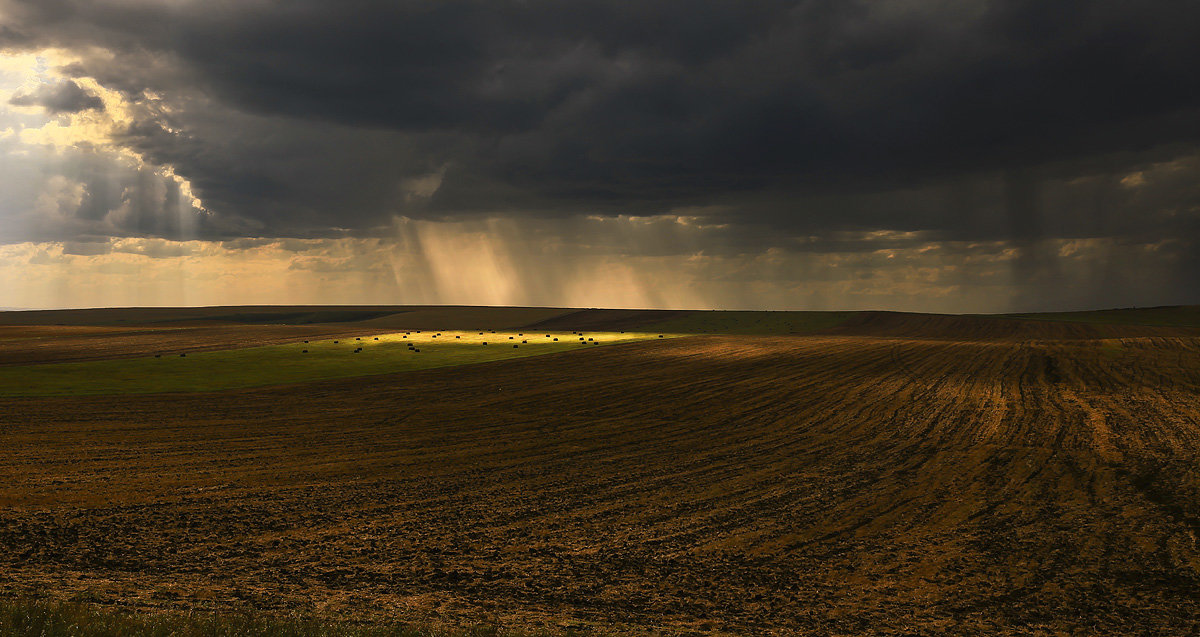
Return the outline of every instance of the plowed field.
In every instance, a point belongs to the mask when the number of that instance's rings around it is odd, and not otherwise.
[[[585,626],[618,633],[851,634],[1191,634],[1200,619],[1200,339],[1186,330],[1014,321],[980,326],[979,319],[864,316],[824,334],[801,336],[697,336],[604,346],[529,358],[282,387],[213,393],[0,399],[0,592],[11,595],[34,592],[135,608],[254,608],[363,618],[399,617],[528,626]]]

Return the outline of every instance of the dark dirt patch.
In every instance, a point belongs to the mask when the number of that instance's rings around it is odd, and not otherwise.
[[[288,343],[317,338],[367,336],[384,331],[350,324],[349,325],[290,326],[278,325],[257,326],[149,327],[130,327],[116,328],[61,326],[0,326],[0,365],[19,365],[152,356],[156,354],[177,355],[181,353],[233,349]]]
[[[385,616],[462,621],[496,618],[509,625],[592,625],[626,633],[859,634],[1187,634],[1200,620],[1200,560],[1194,521],[1200,442],[1200,342],[1190,337],[1126,339],[1120,360],[1085,342],[972,341],[830,336],[826,337],[696,337],[461,368],[221,394],[0,401],[0,593],[38,591],[126,607],[312,609],[353,617]],[[1056,383],[1047,382],[1046,360],[1054,360]]]
[[[689,310],[633,310],[611,309],[588,309],[575,311],[564,315],[528,325],[532,329],[595,331],[630,331],[649,326],[670,319],[687,316],[696,312]]]

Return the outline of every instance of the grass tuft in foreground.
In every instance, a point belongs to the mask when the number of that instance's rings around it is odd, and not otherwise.
[[[454,629],[405,624],[362,626],[298,617],[284,618],[267,616],[250,612],[222,613],[198,613],[164,612],[140,613],[107,609],[75,603],[20,599],[16,600],[0,600],[0,635],[26,635],[44,637],[379,637],[565,637],[585,634],[572,631],[562,632],[539,632],[511,631],[488,625]]]

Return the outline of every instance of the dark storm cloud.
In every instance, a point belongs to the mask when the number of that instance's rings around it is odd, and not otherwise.
[[[1163,180],[1135,198],[1115,184],[1127,173],[1200,152],[1200,87],[1192,62],[1200,57],[1200,3],[1178,0],[1145,3],[1057,0],[860,2],[843,0],[775,1],[484,1],[96,2],[80,0],[0,0],[0,43],[19,48],[55,46],[76,50],[81,60],[64,71],[117,90],[145,110],[119,141],[151,160],[174,167],[213,213],[238,221],[208,228],[229,239],[244,231],[285,237],[379,233],[394,214],[428,218],[500,213],[514,215],[653,214],[686,208],[733,226],[740,241],[765,245],[785,237],[850,229],[890,229],[960,240],[1011,239],[1024,253],[1017,274],[1035,279],[1044,268],[1038,247],[1047,239],[1074,237],[1169,237],[1196,248],[1195,211],[1169,216],[1148,205],[1178,206],[1191,195],[1187,185]]]
[[[103,111],[104,105],[99,97],[86,91],[73,81],[68,80],[57,84],[46,85],[31,93],[23,93],[15,95],[9,100],[10,104],[21,106],[41,106],[52,114],[71,113],[94,109]]]
[[[68,255],[87,256],[104,255],[112,252],[112,247],[109,241],[106,240],[102,241],[68,241],[63,243],[63,254]]]

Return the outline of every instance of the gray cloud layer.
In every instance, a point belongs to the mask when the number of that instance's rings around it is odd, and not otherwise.
[[[1196,155],[1200,153],[1200,88],[1192,62],[1200,57],[1200,4],[1181,0],[1152,2],[1035,0],[943,2],[664,0],[634,4],[617,0],[433,1],[96,2],[81,0],[0,0],[0,47],[64,47],[82,58],[65,72],[122,92],[140,114],[118,142],[187,178],[213,216],[188,227],[202,236],[329,236],[382,233],[394,215],[436,219],[497,213],[531,218],[686,212],[729,227],[722,250],[753,250],[847,230],[920,231],[944,240],[1010,240],[1023,252],[1014,272],[1028,281],[1054,281],[1054,257],[1040,247],[1046,239],[1100,238],[1121,243],[1168,242],[1162,250],[1178,263],[1177,300],[1200,300],[1196,255],[1200,242]],[[21,99],[59,113],[99,107],[70,82]],[[149,186],[106,196],[93,176],[80,216],[93,219]],[[172,237],[183,231],[135,204],[127,232]],[[1154,177],[1134,187],[1120,180],[1139,170]],[[170,192],[143,200],[177,207]]]
[[[9,100],[10,104],[21,106],[41,106],[51,114],[74,113],[91,109],[104,109],[104,104],[100,98],[86,91],[74,82],[69,80],[59,84],[45,86],[34,92],[16,95]]]

